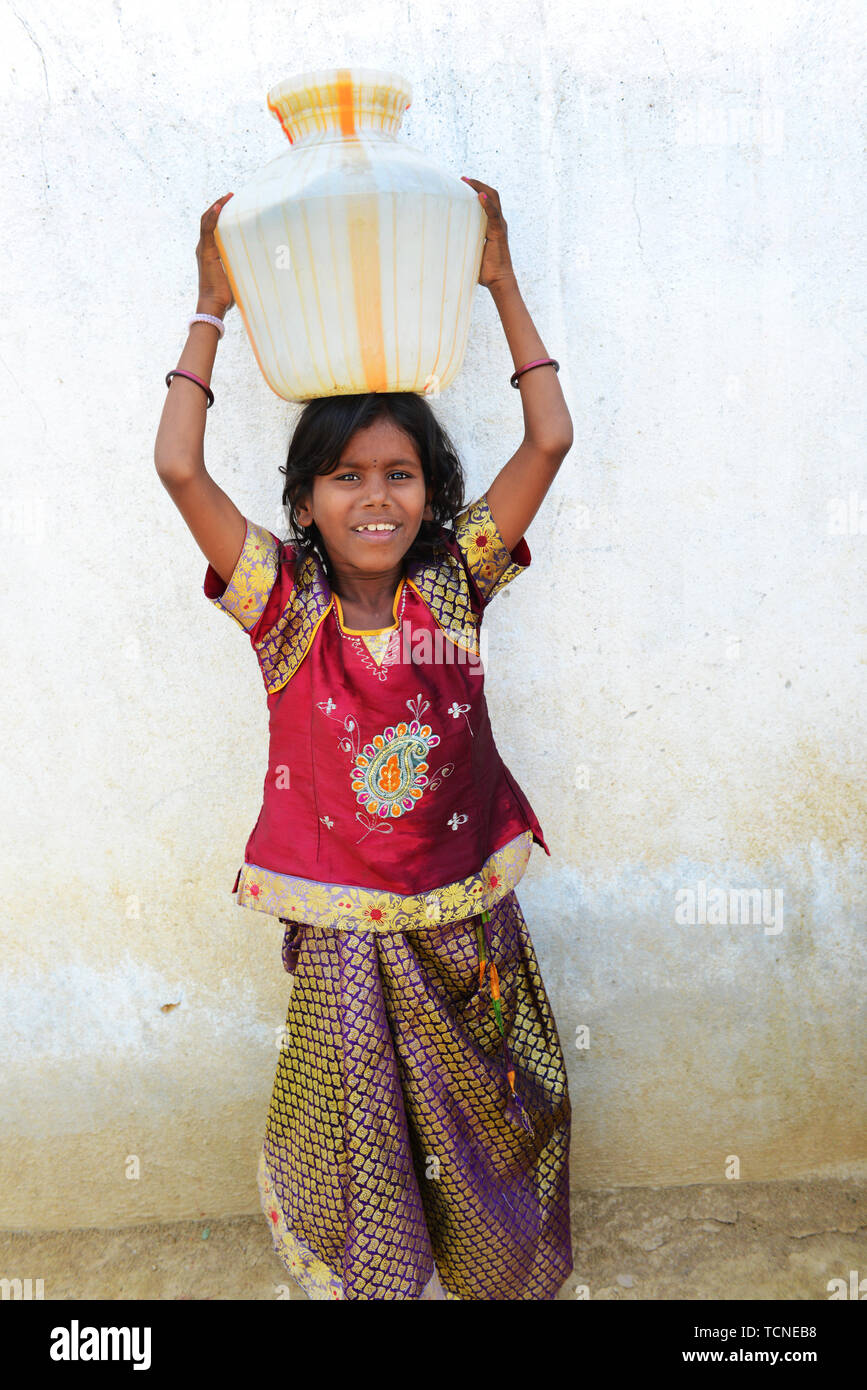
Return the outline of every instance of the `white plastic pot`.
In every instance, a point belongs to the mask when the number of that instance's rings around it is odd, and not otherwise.
[[[283,399],[295,401],[348,393],[411,391],[437,395],[451,383],[463,362],[487,222],[476,192],[456,175],[441,171],[423,152],[396,139],[412,94],[409,84],[395,73],[365,68],[342,68],[307,72],[277,85],[268,94],[267,104],[291,143],[223,206],[216,230],[217,246],[259,366],[270,387]]]

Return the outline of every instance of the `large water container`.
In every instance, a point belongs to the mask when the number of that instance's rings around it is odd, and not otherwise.
[[[394,72],[354,67],[305,72],[272,88],[266,100],[290,145],[233,195],[220,214],[215,239],[258,364],[274,393],[291,402],[347,393],[409,391],[437,395],[456,377],[465,353],[473,295],[483,255],[486,216],[475,191],[456,174],[443,171],[420,150],[396,138],[412,95],[410,85]]]

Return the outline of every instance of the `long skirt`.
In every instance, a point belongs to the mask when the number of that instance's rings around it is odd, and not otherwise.
[[[292,986],[258,1171],[259,1192],[278,1256],[309,1297],[355,1300],[440,1298],[466,1300],[554,1299],[573,1268],[569,1215],[570,1102],[563,1052],[524,915],[512,890],[485,914],[409,932],[381,933],[287,924],[282,955]]]

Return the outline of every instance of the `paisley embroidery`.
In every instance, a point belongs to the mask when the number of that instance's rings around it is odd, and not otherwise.
[[[406,704],[415,719],[388,727],[361,748],[357,720],[351,715],[345,716],[341,722],[347,734],[337,741],[341,750],[352,754],[353,764],[350,774],[351,788],[365,810],[356,812],[356,817],[366,828],[366,834],[375,829],[390,832],[391,826],[382,822],[411,811],[426,789],[434,790],[454,769],[454,762],[443,765],[429,778],[428,751],[442,741],[422,718],[430,703],[419,692],[414,700],[407,700]],[[317,707],[330,718],[340,719],[332,711],[338,708],[329,695],[328,700],[317,703]]]
[[[426,758],[430,749],[440,743],[439,736],[433,733],[430,725],[413,720],[410,724],[400,723],[396,728],[391,725],[364,747],[352,772],[352,789],[371,814],[397,817],[412,809],[428,784],[426,773],[429,768]]]

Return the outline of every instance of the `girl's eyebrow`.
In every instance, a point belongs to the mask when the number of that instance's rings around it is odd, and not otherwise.
[[[416,466],[420,467],[421,465],[417,460],[401,458],[385,460],[387,466],[391,467],[398,464]],[[362,462],[349,461],[341,460],[337,467],[342,468],[350,467],[353,468],[364,468],[372,465]]]

